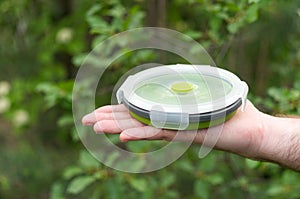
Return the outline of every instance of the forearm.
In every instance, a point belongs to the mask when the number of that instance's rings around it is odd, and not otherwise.
[[[288,167],[295,170],[300,171],[300,119],[294,118],[285,118],[269,116],[266,115],[266,120],[265,118],[264,124],[262,140],[258,158],[261,159],[278,163],[281,165]]]

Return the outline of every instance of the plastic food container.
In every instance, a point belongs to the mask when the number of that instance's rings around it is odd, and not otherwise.
[[[192,130],[206,128],[221,124],[233,117],[237,110],[240,106],[244,107],[248,91],[248,86],[235,75],[229,71],[219,68],[206,65],[190,65],[178,64],[176,65],[169,65],[159,66],[144,70],[128,77],[123,83],[116,93],[117,97],[118,103],[123,103],[129,110],[132,117],[145,124],[160,128],[178,130]]]

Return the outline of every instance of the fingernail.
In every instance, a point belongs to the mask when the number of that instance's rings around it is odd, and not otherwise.
[[[86,125],[90,125],[94,123],[96,120],[95,114],[93,113],[92,113],[85,115],[82,119],[82,123]]]
[[[100,127],[99,123],[95,123],[93,129],[95,133],[101,132],[101,125]]]
[[[123,142],[128,142],[129,139],[130,141],[131,136],[126,133],[126,131],[123,131],[120,135],[120,141]]]

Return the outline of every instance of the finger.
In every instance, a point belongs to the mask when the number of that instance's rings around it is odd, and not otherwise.
[[[113,113],[99,113],[101,114],[97,113],[95,114],[96,116],[97,121],[104,120],[119,120],[130,119],[132,118],[130,114],[128,113],[130,112],[115,112],[117,113],[111,112]]]
[[[103,120],[99,121],[94,124],[94,131],[97,133],[103,132],[108,133],[119,133],[126,129],[140,127],[144,126],[143,125],[143,124],[134,119],[130,118],[131,119],[113,120]]]
[[[85,125],[92,125],[96,123],[97,121],[106,120],[118,120],[127,119],[131,119],[129,112],[123,112],[119,112],[101,113],[93,112],[84,116],[82,120],[82,123]]]
[[[109,105],[103,106],[95,110],[96,113],[106,113],[117,112],[121,112],[128,111],[128,109],[122,104],[118,104],[120,105]]]
[[[205,131],[196,131],[198,130],[190,131],[179,131],[167,130],[159,129],[149,126],[143,126],[145,127],[140,127],[128,129],[124,130],[120,135],[120,140],[123,142],[137,140],[156,140],[177,141],[181,141],[186,142],[195,141],[198,143],[202,143],[205,135]]]
[[[164,130],[155,128],[151,126],[142,126],[144,127],[129,128],[121,132],[120,136],[120,140],[123,142],[137,140],[163,140],[164,138]]]
[[[153,126],[144,126],[142,127],[132,128],[124,130],[121,134],[120,136],[122,141],[123,137],[126,141],[126,138],[128,138],[131,140],[148,139],[163,139],[163,134],[164,130],[152,127]]]
[[[151,126],[142,126],[144,127],[139,127],[135,128],[127,129],[121,132],[120,136],[120,140],[123,142],[131,141],[136,140],[159,140],[174,141],[174,138],[180,137],[180,134],[184,135],[183,131],[177,131],[161,129],[158,129]]]

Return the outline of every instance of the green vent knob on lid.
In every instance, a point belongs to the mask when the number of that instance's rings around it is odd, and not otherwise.
[[[192,91],[194,87],[193,84],[186,82],[179,82],[172,84],[171,88],[174,92],[179,93],[186,93]]]

